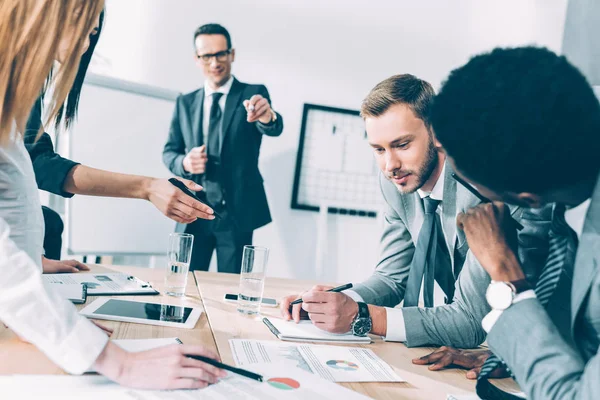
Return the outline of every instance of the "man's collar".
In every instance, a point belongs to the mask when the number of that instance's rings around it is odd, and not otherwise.
[[[207,81],[205,81],[204,86],[204,91],[205,97],[210,97],[213,93],[218,92],[222,93],[226,95],[230,92],[234,79],[234,75],[231,75],[227,82],[223,85],[215,90],[211,88]]]
[[[417,190],[417,192],[422,199],[428,196],[432,199],[443,201],[444,186],[446,166],[446,162],[444,162],[442,170],[431,192],[427,192],[420,189]]]

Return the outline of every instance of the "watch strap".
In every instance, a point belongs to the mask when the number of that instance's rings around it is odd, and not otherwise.
[[[368,318],[371,316],[370,315],[367,304],[363,302],[357,302],[358,306],[358,311],[357,318]]]
[[[518,294],[534,288],[533,287],[527,280],[528,279],[519,279],[521,280],[517,280],[508,282],[512,287],[514,294]]]

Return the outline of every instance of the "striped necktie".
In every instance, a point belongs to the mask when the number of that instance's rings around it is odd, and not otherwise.
[[[436,210],[440,202],[427,196],[423,200],[425,216],[420,230],[407,281],[404,299],[404,307],[411,307],[418,306],[418,301],[422,282],[424,281],[424,301],[425,307],[433,307],[433,295],[435,259],[438,243],[438,235],[441,234],[436,223]]]
[[[536,297],[543,307],[547,306],[559,283],[562,275],[568,270],[572,270],[574,266],[574,257],[578,242],[576,234],[567,223],[565,219],[565,206],[561,204],[554,204],[553,213],[551,225],[549,233],[549,251],[544,268],[539,278],[535,288]],[[482,367],[476,386],[477,395],[482,399],[487,400],[516,399],[522,399],[499,389],[488,381],[489,376],[491,372],[501,365],[506,366],[500,358],[493,354],[491,354]]]

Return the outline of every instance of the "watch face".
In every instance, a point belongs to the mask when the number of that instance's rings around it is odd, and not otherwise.
[[[514,293],[510,286],[503,282],[492,282],[488,287],[486,294],[486,298],[489,304],[493,309],[500,310],[504,310],[508,308],[512,303],[514,297]]]
[[[353,334],[356,336],[366,336],[370,331],[372,327],[372,323],[370,318],[359,318],[353,323],[352,328]]]

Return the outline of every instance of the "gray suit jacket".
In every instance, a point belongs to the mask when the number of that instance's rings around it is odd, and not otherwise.
[[[464,348],[476,347],[485,340],[485,332],[481,326],[481,320],[490,310],[484,294],[491,279],[469,251],[464,233],[456,227],[456,215],[480,203],[478,199],[451,177],[453,171],[447,163],[444,179],[443,207],[441,220],[454,271],[462,270],[456,282],[453,303],[433,308],[408,307],[403,309],[408,347],[431,345],[446,345]],[[382,306],[395,307],[403,300],[405,289],[417,238],[424,216],[422,201],[417,193],[405,195],[400,193],[393,184],[381,175],[380,186],[386,203],[385,226],[381,241],[381,255],[374,274],[364,283],[356,285],[354,290],[368,303]],[[525,228],[519,232],[519,255],[529,280],[535,281],[544,263],[548,249],[548,232],[551,215],[551,207],[531,211],[515,207],[510,212]]]
[[[599,176],[585,221],[577,252],[570,300],[572,317],[568,327],[573,339],[565,338],[536,299],[526,300],[513,305],[503,313],[489,333],[488,342],[492,350],[506,362],[529,399],[570,399],[585,400],[598,399],[600,395],[600,358],[597,354],[600,338],[600,275],[598,270],[600,263],[600,178]],[[569,298],[565,296],[564,301],[568,304]]]

